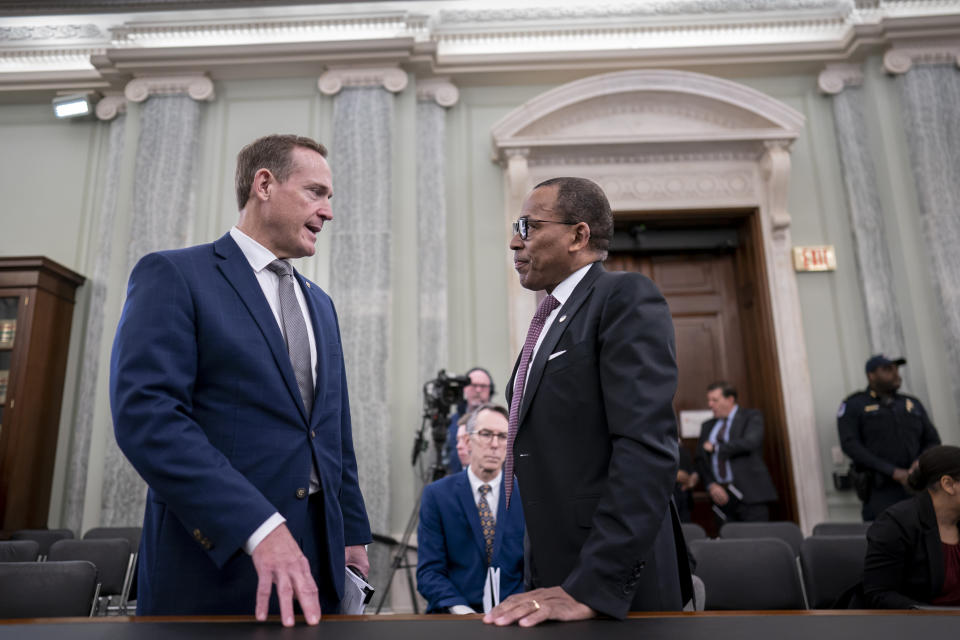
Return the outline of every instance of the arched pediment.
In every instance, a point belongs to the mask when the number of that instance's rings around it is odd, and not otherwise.
[[[495,158],[502,159],[506,150],[512,148],[544,149],[603,145],[638,146],[654,143],[662,148],[663,144],[692,142],[738,142],[774,140],[792,141],[803,127],[804,118],[800,113],[775,99],[743,85],[723,79],[692,72],[663,70],[637,70],[612,73],[589,77],[564,85],[540,95],[514,110],[495,125],[492,131]]]

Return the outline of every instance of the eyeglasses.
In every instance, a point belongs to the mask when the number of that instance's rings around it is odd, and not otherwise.
[[[508,434],[504,432],[495,432],[488,430],[481,430],[473,434],[479,441],[485,444],[491,444],[495,437],[499,443],[504,444],[507,442]]]
[[[534,219],[525,216],[517,219],[512,225],[514,235],[519,234],[522,240],[527,240],[528,238],[530,228],[529,225],[530,222],[541,223],[553,223],[567,225],[573,225],[580,224],[577,222],[572,222],[548,220]]]
[[[469,383],[467,386],[473,387],[479,389],[489,389],[491,385],[490,384],[482,383]]]

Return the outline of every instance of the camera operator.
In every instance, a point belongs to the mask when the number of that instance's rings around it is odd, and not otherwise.
[[[488,371],[481,367],[474,367],[467,372],[466,376],[471,382],[463,389],[463,400],[458,406],[458,411],[452,415],[449,423],[444,456],[448,473],[453,474],[463,470],[463,466],[457,452],[457,434],[461,417],[465,416],[478,407],[489,402],[494,393],[493,381]]]

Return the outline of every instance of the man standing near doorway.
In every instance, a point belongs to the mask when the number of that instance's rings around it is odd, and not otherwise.
[[[707,387],[707,402],[715,418],[703,422],[696,458],[697,469],[714,504],[714,511],[720,524],[730,521],[769,521],[769,503],[777,500],[777,493],[763,459],[764,426],[762,413],[758,410],[738,407],[736,387],[722,380]]]
[[[839,408],[837,421],[841,448],[854,462],[853,473],[858,496],[863,503],[862,514],[864,521],[872,521],[889,506],[911,496],[906,488],[908,475],[920,454],[941,442],[938,433],[918,398],[898,392],[901,382],[899,367],[907,363],[904,358],[890,359],[880,354],[871,357],[864,365],[869,387],[846,398]]]

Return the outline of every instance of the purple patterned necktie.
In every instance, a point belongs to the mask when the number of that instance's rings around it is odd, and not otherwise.
[[[536,344],[547,318],[553,310],[559,306],[559,301],[551,295],[547,295],[541,302],[531,322],[522,351],[510,404],[507,445],[504,478],[504,485],[507,509],[509,507],[513,484],[514,470],[514,463],[513,448],[519,424],[519,416],[529,364]]]

